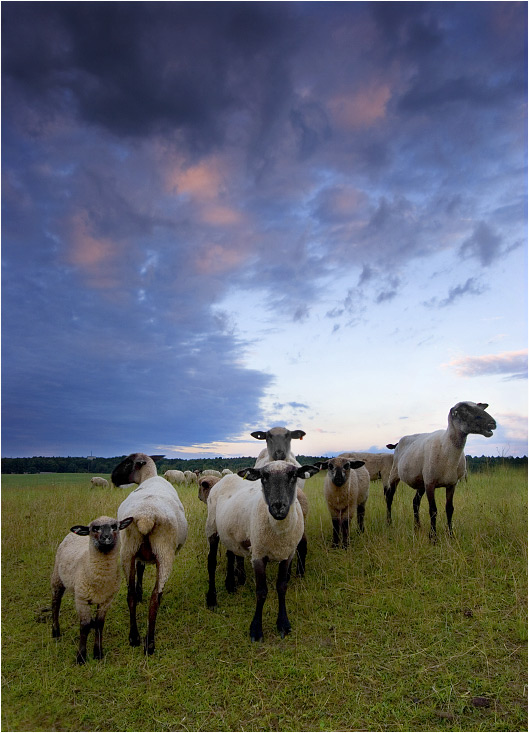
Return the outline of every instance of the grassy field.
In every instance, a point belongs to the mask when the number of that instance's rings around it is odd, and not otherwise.
[[[177,558],[158,614],[156,655],[145,659],[140,648],[129,648],[125,584],[106,618],[104,661],[75,665],[78,626],[71,596],[65,595],[62,606],[62,639],[51,639],[49,580],[56,547],[74,523],[87,523],[100,514],[114,514],[128,490],[90,490],[88,474],[2,476],[2,731],[254,731],[258,730],[479,731],[527,731],[527,472],[500,469],[472,476],[455,490],[454,539],[445,536],[444,490],[438,490],[439,540],[434,546],[428,540],[427,500],[420,509],[424,528],[415,535],[412,525],[412,490],[401,484],[395,497],[392,528],[386,527],[381,482],[372,483],[364,536],[353,535],[349,550],[330,548],[331,522],[322,496],[323,472],[305,484],[311,505],[308,526],[309,551],[305,579],[292,579],[286,599],[294,632],[282,641],[276,634],[275,566],[269,566],[270,591],[264,613],[264,643],[250,644],[248,630],[254,607],[253,579],[233,597],[223,590],[224,552],[218,566],[219,609],[212,613],[205,605],[207,545],[204,534],[206,510],[193,487],[179,490],[189,522],[189,539]],[[140,632],[145,631],[147,607],[139,606]],[[152,588],[154,574],[147,568],[143,587]]]

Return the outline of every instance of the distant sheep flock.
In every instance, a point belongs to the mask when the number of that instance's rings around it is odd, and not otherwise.
[[[435,542],[437,513],[435,489],[446,488],[447,531],[452,535],[453,498],[457,482],[466,475],[465,446],[469,434],[491,437],[497,423],[486,411],[488,404],[464,401],[450,408],[446,430],[402,436],[397,443],[386,444],[393,453],[346,452],[313,465],[300,465],[291,449],[291,440],[304,438],[306,432],[279,427],[251,432],[253,438],[267,442],[252,466],[233,473],[228,469],[196,471],[168,470],[158,477],[155,462],[164,457],[132,452],[112,471],[112,485],[123,488],[135,487],[118,508],[117,518],[102,516],[85,525],[75,525],[58,547],[51,579],[52,597],[52,637],[60,637],[59,614],[63,593],[71,590],[80,622],[80,634],[76,661],[80,664],[87,662],[87,639],[90,629],[95,629],[94,658],[103,658],[102,635],[106,614],[118,591],[121,579],[119,559],[127,582],[127,603],[130,624],[129,642],[132,647],[141,644],[137,621],[137,603],[142,600],[142,580],[146,563],[156,566],[156,581],[150,597],[144,652],[149,655],[155,651],[155,625],[164,587],[170,575],[175,557],[186,541],[188,526],[176,486],[198,485],[198,499],[207,505],[205,532],[209,551],[203,555],[208,570],[207,607],[217,607],[216,570],[219,543],[225,547],[227,562],[225,589],[232,594],[246,579],[244,559],[249,557],[255,578],[256,606],[249,630],[251,641],[263,640],[262,615],[268,589],[266,572],[269,561],[278,563],[276,587],[278,600],[277,629],[282,638],[292,630],[285,601],[293,558],[297,556],[297,575],[304,575],[307,555],[306,519],[310,506],[304,490],[305,480],[325,469],[323,492],[332,523],[331,546],[349,546],[350,522],[355,516],[359,532],[363,532],[370,480],[382,479],[388,521],[391,525],[392,501],[400,481],[414,489],[413,510],[415,527],[419,527],[419,506],[425,492],[429,507],[431,540]],[[107,479],[93,476],[90,487],[110,488]]]

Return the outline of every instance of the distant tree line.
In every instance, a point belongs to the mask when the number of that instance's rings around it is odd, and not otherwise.
[[[49,473],[88,473],[92,475],[105,474],[110,474],[114,468],[125,456],[112,457],[114,458],[90,457],[43,457],[21,458],[2,458],[1,469],[2,474]],[[158,471],[162,475],[167,469],[192,470],[190,471],[210,469],[221,470],[227,467],[234,472],[240,469],[254,465],[256,456],[249,457],[225,458],[221,457],[188,459],[173,459],[163,458],[157,463]],[[482,472],[501,465],[527,469],[527,456],[522,457],[502,456],[492,457],[483,455],[479,457],[467,456],[467,464],[469,472]],[[297,456],[300,464],[309,464],[316,460],[321,460],[324,456]]]

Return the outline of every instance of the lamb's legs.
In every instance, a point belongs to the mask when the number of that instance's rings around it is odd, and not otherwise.
[[[349,517],[344,517],[341,521],[342,543],[343,548],[346,549],[349,543]]]
[[[245,584],[246,580],[246,574],[244,564],[244,556],[236,556],[236,560],[235,577],[236,583],[241,586]]]
[[[455,484],[446,487],[446,510],[448,529],[449,534],[452,535],[452,517],[454,509],[453,503],[453,499],[456,486]]]
[[[143,592],[143,576],[145,568],[145,563],[141,562],[142,561],[137,561],[136,568],[137,579],[136,580],[136,599],[137,603],[142,602]]]
[[[364,526],[365,508],[365,504],[359,504],[357,507],[357,520],[358,528],[360,532],[364,532]]]
[[[257,560],[253,560],[252,563],[254,569],[256,586],[256,607],[253,619],[250,626],[250,635],[251,641],[259,641],[263,639],[262,622],[262,611],[268,592],[266,574],[267,557]],[[288,572],[288,565],[286,569]]]
[[[84,664],[87,659],[87,641],[88,635],[92,626],[92,621],[90,608],[86,605],[81,608],[77,607],[80,619],[80,630],[78,650],[76,660],[77,664]]]
[[[333,532],[332,537],[332,547],[338,547],[340,542],[340,529],[341,523],[339,518],[333,518],[332,521]]]
[[[94,659],[102,659],[104,655],[103,654],[102,641],[103,629],[105,621],[106,613],[106,609],[104,612],[98,611],[95,618],[93,624],[95,636],[94,641]]]
[[[279,564],[276,587],[278,598],[278,613],[276,625],[281,637],[282,638],[291,632],[291,625],[288,619],[286,608],[286,593],[288,584],[289,567],[293,558],[290,558],[282,561]]]
[[[129,644],[132,646],[139,646],[141,642],[137,625],[136,612],[136,608],[137,600],[135,580],[136,568],[136,559],[132,557],[128,571],[128,585],[127,600],[129,611],[130,624],[129,635]]]

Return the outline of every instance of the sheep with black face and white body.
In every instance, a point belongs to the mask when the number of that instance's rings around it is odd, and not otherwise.
[[[150,599],[148,625],[144,648],[146,654],[152,654],[155,649],[155,632],[156,618],[164,587],[170,575],[176,554],[185,543],[187,536],[187,523],[182,503],[175,488],[165,478],[158,476],[154,460],[159,460],[162,456],[149,456],[143,453],[136,453],[128,456],[112,471],[112,481],[117,486],[133,482],[138,485],[121,504],[118,510],[118,519],[128,515],[133,517],[133,523],[125,530],[122,541],[121,559],[128,586],[127,600],[130,616],[129,642],[131,646],[139,646],[140,640],[136,617],[136,604],[142,597],[142,582],[145,563],[156,564],[156,580]]]
[[[327,469],[327,474],[324,481],[324,496],[331,516],[333,529],[332,544],[336,548],[340,543],[340,536],[344,549],[349,545],[349,526],[351,518],[356,514],[359,531],[364,531],[364,524],[365,508],[369,493],[370,476],[362,460],[351,460],[346,456],[340,455],[327,461],[316,462],[316,464],[321,470]]]
[[[302,430],[290,430],[285,427],[274,427],[266,431],[257,430],[250,434],[256,439],[266,441],[266,447],[261,451],[254,464],[254,468],[260,468],[273,461],[285,460],[298,468],[300,464],[295,457],[291,449],[292,438],[302,440],[306,433]],[[307,551],[307,542],[306,533],[304,532],[297,549],[297,561],[296,574],[300,577],[304,576]],[[300,476],[297,480],[297,497],[300,503],[305,522],[309,511],[309,505],[308,500],[304,492],[305,476]]]
[[[102,639],[103,628],[107,612],[119,588],[121,579],[119,565],[120,532],[132,523],[132,517],[123,518],[121,521],[107,516],[101,516],[87,525],[74,525],[58,547],[51,579],[52,599],[52,636],[57,639],[61,635],[59,621],[60,608],[63,595],[66,590],[73,592],[75,605],[80,621],[80,632],[77,659],[77,664],[84,664],[87,658],[87,640],[89,632],[93,627],[95,632],[94,649],[94,658],[99,659],[103,658]],[[95,607],[95,617],[92,619],[92,611]]]
[[[403,481],[416,491],[413,503],[415,526],[420,526],[419,509],[422,496],[426,493],[429,503],[430,525],[430,538],[435,539],[437,510],[435,499],[435,488],[446,487],[446,510],[448,530],[452,534],[453,499],[456,486],[459,480],[465,475],[466,465],[464,450],[468,435],[475,434],[491,437],[496,426],[495,420],[485,411],[489,404],[464,401],[458,403],[449,410],[447,429],[429,433],[415,434],[402,437],[396,445],[388,443],[395,451],[388,489],[386,493],[387,521],[391,524],[391,509],[394,496],[399,481]]]
[[[207,595],[207,604],[211,609],[217,605],[215,578],[218,545],[219,541],[227,548],[228,566],[226,584],[227,590],[236,590],[236,579],[234,565],[235,557],[251,556],[256,582],[256,610],[250,626],[250,635],[252,642],[263,639],[262,622],[262,612],[267,594],[266,565],[271,560],[279,563],[276,587],[278,595],[277,629],[282,637],[290,632],[291,628],[286,609],[286,592],[291,561],[304,531],[303,513],[297,497],[297,479],[305,474],[314,475],[319,469],[315,466],[305,466],[297,467],[286,461],[273,461],[260,468],[249,468],[238,472],[245,475],[247,481],[235,474],[226,476],[213,486],[209,495],[206,534],[209,543],[208,566],[209,583]]]

